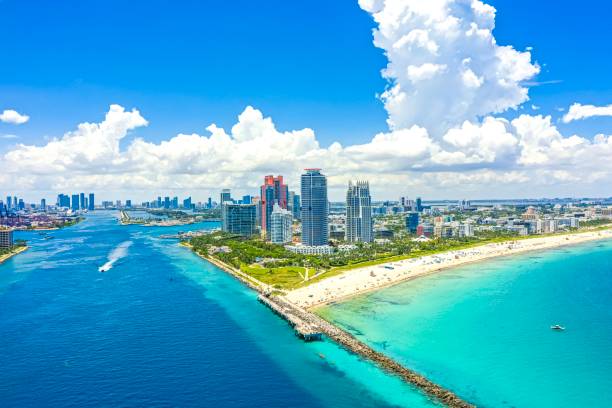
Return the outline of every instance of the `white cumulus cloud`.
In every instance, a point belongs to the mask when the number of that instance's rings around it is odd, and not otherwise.
[[[29,116],[21,114],[13,109],[8,109],[3,111],[0,115],[0,121],[6,123],[18,125],[25,123],[29,120]]]
[[[519,52],[512,47],[497,44],[492,32],[495,25],[495,8],[478,0],[360,0],[359,5],[371,14],[378,26],[374,31],[374,44],[384,50],[389,62],[382,75],[389,80],[390,88],[381,95],[389,115],[388,124],[394,129],[420,125],[439,135],[450,128],[461,124],[466,120],[474,121],[487,114],[503,112],[528,100],[528,91],[521,83],[533,77],[539,72],[539,67],[531,62],[531,52]]]
[[[498,113],[515,108],[528,100],[528,89],[523,85],[540,71],[528,52],[520,52],[509,46],[498,45],[492,33],[495,23],[495,9],[479,0],[359,0],[361,7],[372,15],[378,27],[374,30],[374,44],[384,50],[389,60],[383,76],[389,80],[389,86],[382,96],[388,115],[389,130],[375,135],[366,143],[336,142],[323,147],[312,129],[281,130],[258,109],[248,106],[238,116],[235,124],[228,130],[211,123],[200,133],[171,135],[157,143],[138,136],[138,129],[149,124],[138,110],[112,105],[100,123],[82,123],[62,137],[40,144],[17,144],[1,156],[5,171],[0,174],[0,184],[12,191],[76,191],[122,192],[132,198],[175,192],[202,199],[226,186],[255,194],[265,174],[284,174],[292,189],[299,190],[299,175],[305,167],[321,167],[329,177],[332,199],[341,199],[347,180],[356,178],[370,179],[376,198],[390,198],[406,194],[440,197],[504,197],[554,195],[610,195],[603,187],[612,185],[612,135],[599,134],[594,138],[563,134],[553,123],[551,116],[522,114],[510,119],[495,117]],[[567,113],[572,120],[606,112],[607,107],[573,105]]]
[[[563,117],[563,122],[568,123],[572,121],[584,119],[592,117],[601,116],[612,116],[612,104],[606,106],[584,105],[577,103],[573,103],[570,107],[567,113]]]

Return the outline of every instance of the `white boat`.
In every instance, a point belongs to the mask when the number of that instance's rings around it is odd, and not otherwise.
[[[565,327],[561,326],[557,324],[558,325],[552,325],[551,328],[553,330],[560,331],[564,331],[565,329]]]

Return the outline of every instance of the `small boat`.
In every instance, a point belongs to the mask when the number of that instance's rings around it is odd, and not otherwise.
[[[565,329],[565,327],[561,326],[557,324],[558,325],[552,325],[551,328],[553,330],[560,331],[564,331]]]
[[[98,270],[101,273],[107,272],[110,268],[104,265],[104,266],[99,267]]]

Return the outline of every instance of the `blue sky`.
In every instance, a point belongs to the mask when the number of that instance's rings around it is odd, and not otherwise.
[[[377,22],[367,4],[378,0],[297,1],[168,1],[86,1],[0,0],[0,36],[3,40],[0,68],[0,113],[9,108],[29,116],[27,123],[17,125],[0,121],[0,153],[12,166],[16,175],[35,174],[30,179],[5,176],[11,190],[49,194],[69,186],[98,191],[110,188],[109,173],[138,174],[117,184],[117,194],[143,186],[137,197],[147,197],[150,191],[187,193],[193,185],[171,181],[203,172],[194,195],[201,199],[224,186],[250,193],[265,172],[284,172],[289,180],[297,180],[302,157],[310,157],[310,165],[327,168],[339,198],[348,179],[378,173],[386,182],[380,198],[394,198],[398,194],[467,198],[557,195],[610,195],[600,187],[603,180],[612,180],[612,168],[599,173],[597,165],[603,158],[595,134],[612,135],[612,115],[562,122],[561,118],[573,103],[603,107],[612,104],[612,49],[609,2],[601,0],[568,1],[487,0],[497,10],[493,35],[499,45],[510,45],[518,52],[514,57],[497,59],[494,49],[488,55],[472,55],[476,43],[467,37],[457,44],[457,55],[473,57],[473,70],[493,98],[505,98],[502,114],[479,106],[484,92],[474,99],[461,100],[465,88],[435,89],[412,81],[403,70],[383,78],[380,71],[389,64],[404,68],[439,68],[445,80],[457,80],[463,69],[446,49],[444,54],[431,56],[435,65],[416,63],[420,55],[403,50],[392,56],[373,44],[372,30],[389,23],[389,15]],[[304,127],[314,129],[314,139],[307,133],[299,133],[280,157],[293,157],[293,165],[270,166],[279,160],[271,156],[268,162],[246,155],[241,160],[254,163],[238,176],[233,168],[215,171],[228,157],[207,161],[212,155],[245,148],[238,138],[271,140]],[[126,128],[94,136],[121,147],[120,151],[102,149],[92,156],[76,157],[71,146],[92,144],[84,139],[47,147],[47,143],[86,122],[102,123],[111,103],[126,108],[118,120],[131,122]],[[231,135],[233,146],[202,147],[206,139],[193,140],[188,147],[173,137],[179,133],[209,135],[205,128],[213,122],[229,131],[249,104],[273,120],[277,130]],[[405,105],[394,109],[381,94],[396,82],[426,114],[430,104],[446,127],[444,109],[435,102],[450,99],[450,106],[470,105],[475,108],[453,117],[443,132],[469,120],[473,125],[450,141]],[[510,90],[495,89],[495,81],[510,79],[509,74],[489,75],[494,66],[525,56],[531,49],[531,59],[515,65],[517,70],[539,66],[540,74],[511,84]],[[161,167],[156,174],[141,173],[137,163],[160,157],[155,151],[165,141],[174,141],[172,158],[190,164],[182,169]],[[444,36],[417,18],[389,35],[388,41],[397,41],[403,32],[425,30],[444,47]],[[467,28],[472,19],[485,27],[481,17],[461,14],[478,0],[445,0]],[[253,111],[240,120],[256,130],[266,121]],[[487,116],[508,119],[505,131],[483,125]],[[138,136],[150,143],[138,154],[124,154]],[[553,160],[574,148],[577,143],[584,147],[557,166]],[[529,88],[529,101],[520,104],[512,91]],[[521,114],[530,115],[520,129],[510,122]],[[572,168],[580,160],[592,163],[574,175]],[[539,123],[536,115],[552,115],[552,124]],[[410,125],[420,125],[430,134],[424,139]],[[526,189],[536,175],[543,182],[539,187]],[[386,120],[406,120],[391,130]],[[449,174],[459,177],[453,187],[446,184]],[[131,165],[101,168],[103,162]],[[386,0],[398,4],[408,5],[413,0]],[[37,146],[41,149],[21,148],[18,144]],[[379,132],[387,132],[380,139],[372,139]]]
[[[386,130],[386,113],[377,96],[386,86],[378,71],[387,64],[382,51],[372,46],[371,31],[375,23],[353,0],[319,1],[181,1],[150,0],[145,2],[105,1],[62,1],[2,0],[0,4],[0,37],[4,39],[0,77],[0,105],[30,114],[30,122],[18,128],[0,122],[0,133],[19,135],[21,142],[41,143],[44,136],[60,136],[82,121],[98,121],[111,103],[138,108],[150,122],[149,127],[138,130],[138,134],[157,141],[180,132],[201,132],[212,121],[228,128],[246,105],[253,105],[272,117],[280,129],[314,128],[321,143],[366,141],[376,132]],[[512,44],[520,51],[531,45],[535,60],[544,66],[537,80],[563,82],[531,88],[530,93],[533,104],[541,106],[544,113],[554,113],[555,106],[565,108],[575,101],[597,104],[609,103],[612,90],[612,44],[610,40],[609,17],[612,7],[606,0],[586,0],[577,5],[572,1],[550,2],[518,0],[490,1],[498,10],[495,34],[500,44]],[[588,136],[603,130],[612,131],[612,119],[605,118],[562,125],[570,132],[582,132]],[[11,140],[0,140],[1,146],[16,142]]]

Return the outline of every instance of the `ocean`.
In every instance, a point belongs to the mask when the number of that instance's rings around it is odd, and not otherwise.
[[[466,265],[414,280],[319,309],[318,313],[339,325],[376,349],[385,353],[481,407],[612,407],[612,241],[607,240],[539,252],[527,253]],[[566,331],[552,331],[551,325],[563,325]]]
[[[0,407],[196,407],[430,407],[435,405],[416,390],[329,341],[305,343],[296,338],[289,325],[257,302],[255,294],[227,274],[178,245],[176,241],[157,239],[159,235],[185,230],[213,228],[219,224],[211,222],[179,227],[118,226],[116,212],[99,211],[90,214],[84,222],[72,227],[48,233],[49,238],[35,232],[18,232],[16,237],[28,240],[30,249],[0,265]]]

